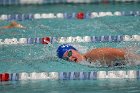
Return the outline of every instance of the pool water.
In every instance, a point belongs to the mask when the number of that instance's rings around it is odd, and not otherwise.
[[[0,88],[1,93],[34,93],[119,93],[139,93],[140,91],[139,86],[140,88],[140,82],[139,80],[135,80],[131,79],[133,80],[95,80],[91,81],[87,80],[82,81],[76,80],[53,81],[31,81],[13,82],[4,82],[0,84],[1,85]]]
[[[114,35],[140,35],[139,29],[140,20],[140,16],[121,16],[117,17],[111,16],[113,17],[105,17],[90,19],[79,20],[75,19],[42,19],[34,20],[16,21],[28,28],[26,29],[15,29],[17,28],[2,30],[4,29],[0,29],[0,39],[11,38],[26,38],[33,37],[31,38],[40,37],[44,37],[48,36],[55,37],[81,36],[91,36]],[[139,70],[140,66],[127,66],[123,68],[111,67],[113,68],[95,67],[90,67],[72,63],[67,62],[56,57],[56,49],[60,44],[56,43],[51,45],[42,45],[38,44],[34,45],[0,45],[0,72],[2,73],[6,72],[10,73],[31,72],[41,72],[45,71],[49,72],[78,71],[88,71],[109,70]],[[139,88],[140,84],[139,85],[139,80],[127,80],[97,80],[89,81],[91,80],[79,81],[76,80],[72,81],[55,81],[51,80],[45,81],[27,81],[5,82],[0,82],[0,93],[20,93],[24,92],[29,93],[41,93],[39,92],[48,93],[89,93],[111,93],[111,92],[115,93],[120,92],[127,93],[131,92],[136,93],[140,92]],[[63,13],[67,12],[69,13],[83,11],[81,12],[104,11],[136,11],[140,9],[140,4],[115,4],[117,5],[111,4],[101,4],[97,5],[93,4],[65,4],[67,5],[59,4],[55,5],[32,5],[26,6],[28,5],[22,6],[0,6],[0,14],[28,13],[57,13],[61,12]],[[136,50],[140,49],[140,42],[108,42],[103,43],[73,43],[73,45],[83,47],[83,49],[89,49],[99,47],[116,47],[118,48],[131,47],[138,49]],[[3,26],[9,24],[9,21],[0,21],[0,26]],[[85,51],[81,49],[82,52]]]

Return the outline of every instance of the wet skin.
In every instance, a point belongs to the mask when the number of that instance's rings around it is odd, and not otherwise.
[[[68,60],[66,61],[77,62],[83,61],[86,60],[84,61],[96,62],[98,61],[102,64],[112,65],[112,62],[116,60],[121,60],[119,61],[123,60],[122,61],[127,59],[126,56],[126,55],[130,58],[135,58],[140,60],[140,56],[138,55],[137,55],[130,53],[128,55],[125,49],[113,48],[95,48],[97,49],[92,49],[92,50],[84,54],[81,54],[77,51],[72,49],[65,52],[63,56],[63,59]]]

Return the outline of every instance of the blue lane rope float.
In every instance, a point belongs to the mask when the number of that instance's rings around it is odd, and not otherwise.
[[[114,36],[97,36],[99,37],[95,36],[82,36],[84,37],[80,36],[72,37],[73,36],[67,37],[48,37],[38,38],[40,37],[32,38],[18,38],[20,39],[14,38],[10,39],[8,38],[4,39],[0,39],[0,45],[7,44],[7,45],[18,44],[47,44],[52,43],[50,44],[55,43],[67,43],[82,42],[92,42],[90,43],[94,42],[92,43],[101,42],[118,42],[125,41],[123,42],[128,41],[140,41],[140,35],[118,35]]]
[[[32,13],[28,14],[1,14],[0,16],[0,20],[8,20],[6,21],[13,20],[17,20],[21,21],[26,20],[41,19],[52,19],[56,18],[67,19],[90,19],[99,17],[112,16],[140,16],[140,11],[118,11],[112,12],[108,11],[110,12],[89,12],[91,13],[87,12],[87,13],[82,12],[74,13],[76,12],[72,13],[43,13],[39,14],[41,13],[31,14]]]
[[[27,4],[25,5],[30,4],[51,4],[66,3],[75,3],[73,4],[78,3],[90,3],[101,4],[99,3],[103,4],[101,3],[105,4],[114,3],[112,4],[117,3],[130,3],[128,2],[133,3],[139,3],[140,1],[138,0],[0,0],[0,5],[14,5],[12,4],[16,5],[21,4],[19,5],[23,5]]]
[[[138,70],[130,70],[126,71],[120,70],[118,71],[99,71],[83,72],[36,72],[28,73],[24,72],[18,73],[1,73],[0,76],[0,81],[2,82],[7,81],[11,81],[26,80],[88,80],[103,79],[140,79],[140,71]]]

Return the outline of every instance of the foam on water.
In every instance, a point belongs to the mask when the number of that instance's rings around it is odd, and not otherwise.
[[[79,62],[79,64],[91,67],[102,67],[101,63],[99,61],[97,62],[92,62],[86,61],[83,61]]]

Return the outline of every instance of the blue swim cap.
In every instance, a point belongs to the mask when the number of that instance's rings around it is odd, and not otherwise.
[[[57,56],[60,58],[62,58],[65,52],[71,49],[77,50],[72,46],[67,44],[62,44],[64,45],[60,45],[57,50]]]

